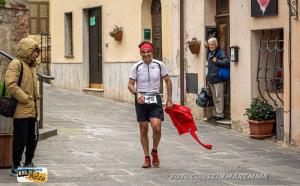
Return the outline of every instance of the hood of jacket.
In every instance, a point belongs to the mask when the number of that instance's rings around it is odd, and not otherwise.
[[[25,38],[20,41],[17,47],[16,53],[16,57],[27,63],[29,66],[35,65],[36,61],[32,61],[31,58],[30,60],[32,52],[36,49],[39,49],[39,47],[37,42],[30,38]]]

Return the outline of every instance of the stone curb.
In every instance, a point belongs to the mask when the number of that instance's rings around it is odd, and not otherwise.
[[[52,128],[45,126],[47,127],[42,128],[44,129],[39,129],[39,141],[43,140],[56,135],[58,134],[57,131],[57,129],[56,128]]]

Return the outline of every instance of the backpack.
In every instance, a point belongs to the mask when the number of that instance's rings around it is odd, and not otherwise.
[[[207,89],[208,88],[202,87],[200,92],[198,93],[196,101],[196,104],[201,107],[204,108],[208,107],[213,106],[213,102],[212,97],[209,93]]]
[[[1,83],[2,87],[1,85],[2,93],[0,99],[0,114],[6,117],[13,117],[14,113],[16,109],[17,104],[17,100],[13,97],[9,95],[6,94],[5,83]],[[21,61],[21,68],[20,75],[18,81],[18,86],[20,86],[22,81],[23,73],[23,65]]]

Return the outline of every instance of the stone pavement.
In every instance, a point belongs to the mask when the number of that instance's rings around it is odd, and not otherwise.
[[[189,134],[179,136],[168,118],[163,124],[162,135],[159,151],[161,162],[161,168],[140,169],[143,160],[143,154],[139,139],[139,129],[135,119],[134,105],[126,103],[114,101],[65,90],[52,88],[46,85],[45,90],[45,124],[58,129],[58,135],[39,142],[35,159],[36,164],[48,168],[49,174],[49,182],[45,185],[53,185],[57,186],[64,185],[78,186],[109,185],[218,185],[300,185],[300,150],[283,146],[271,140],[254,140],[245,135],[235,131],[197,121],[198,133],[200,139],[204,142],[213,144],[213,150],[210,151],[200,147]],[[8,176],[9,169],[0,169],[0,186],[23,185],[16,183],[16,178]]]

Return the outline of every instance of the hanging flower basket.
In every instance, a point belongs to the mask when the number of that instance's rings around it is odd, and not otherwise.
[[[201,41],[199,40],[195,37],[190,41],[187,41],[186,44],[190,50],[192,54],[199,54],[200,51]]]
[[[114,32],[113,36],[116,41],[121,41],[122,40],[123,32],[121,31],[119,31],[115,33]]]
[[[121,27],[119,27],[115,25],[112,31],[110,32],[109,33],[109,34],[112,38],[113,36],[116,41],[121,41],[122,40],[123,32],[123,28]]]
[[[190,47],[189,48],[192,54],[199,54],[200,50],[200,44],[192,44],[188,46]]]

